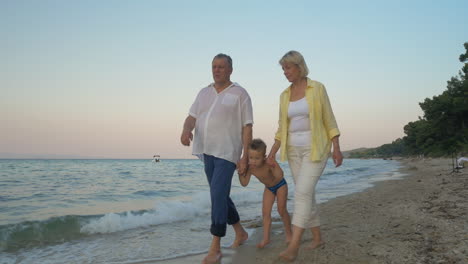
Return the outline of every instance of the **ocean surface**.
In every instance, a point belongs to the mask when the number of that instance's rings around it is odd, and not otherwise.
[[[211,240],[210,230],[210,204],[208,186],[202,163],[198,160],[163,160],[158,163],[147,160],[0,160],[0,263],[131,263],[162,260],[192,254],[206,252]],[[317,187],[317,201],[321,203],[336,197],[364,190],[377,181],[400,178],[398,162],[389,160],[361,160],[347,159],[341,167],[335,168],[330,159]],[[261,218],[261,204],[264,186],[253,177],[248,187],[241,187],[236,173],[233,178],[231,196],[238,209],[242,221],[247,220],[255,221]],[[290,190],[288,208],[291,214],[293,207],[294,185],[287,163],[281,163]],[[229,246],[235,238],[231,227],[222,242],[223,246]],[[275,206],[272,213],[274,217],[278,217]]]

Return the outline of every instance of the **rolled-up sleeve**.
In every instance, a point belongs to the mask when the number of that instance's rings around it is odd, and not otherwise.
[[[241,115],[243,127],[249,124],[253,124],[253,112],[252,103],[250,97],[247,95],[248,96],[244,99],[241,107],[242,115]]]
[[[337,124],[329,99],[328,95],[324,86],[323,85],[321,90],[322,104],[322,116],[324,125],[327,132],[328,137],[330,140],[336,136],[339,136],[340,134]]]
[[[275,134],[275,140],[281,141],[281,133],[282,125],[281,108],[281,99],[280,102],[279,111],[278,124],[278,128]]]

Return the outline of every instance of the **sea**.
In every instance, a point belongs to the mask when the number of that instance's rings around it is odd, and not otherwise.
[[[148,160],[24,160],[0,160],[0,264],[21,263],[116,263],[125,264],[149,261],[153,262],[206,252],[210,242],[210,204],[208,184],[203,169],[203,163],[195,159],[162,159],[159,163]],[[401,166],[398,161],[375,159],[364,160],[356,159],[346,159],[341,167],[335,168],[330,158],[317,186],[317,202],[322,203],[339,196],[362,191],[379,181],[397,179],[404,176],[397,171]],[[231,197],[236,205],[243,223],[249,233],[255,232],[255,227],[248,223],[260,222],[263,185],[253,178],[247,187],[241,187],[236,173],[232,182]],[[287,163],[280,163],[289,186],[288,211],[293,212],[294,183]],[[222,240],[222,247],[229,247],[235,238],[232,229],[228,227],[227,235]],[[275,206],[272,213],[273,218],[279,218]]]

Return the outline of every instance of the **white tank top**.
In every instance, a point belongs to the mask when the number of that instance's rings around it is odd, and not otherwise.
[[[309,107],[306,98],[302,98],[302,99],[289,103],[288,114],[289,121],[289,126],[288,133],[289,131],[288,140],[288,144],[292,146],[310,146],[311,142],[311,136],[309,114]]]

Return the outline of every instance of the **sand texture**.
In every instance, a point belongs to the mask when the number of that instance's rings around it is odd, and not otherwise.
[[[432,159],[420,160],[401,160],[404,166],[400,171],[408,175],[400,179],[381,182],[363,192],[336,198],[320,205],[322,228],[322,235],[326,243],[324,247],[312,250],[306,248],[311,242],[311,230],[306,230],[298,257],[293,263],[331,263],[335,264],[396,263],[420,264],[433,263],[468,263],[468,169],[463,169],[458,173],[452,173],[451,161],[447,159]],[[285,263],[277,257],[281,251],[285,249],[284,236],[281,223],[274,223],[272,233],[272,241],[265,249],[258,249],[254,246],[260,241],[262,230],[260,226],[248,242],[235,251],[228,250],[221,263],[239,263],[243,264],[256,263]],[[198,255],[189,257],[170,260],[157,263],[200,263],[202,256]],[[244,223],[251,226],[256,223]]]

